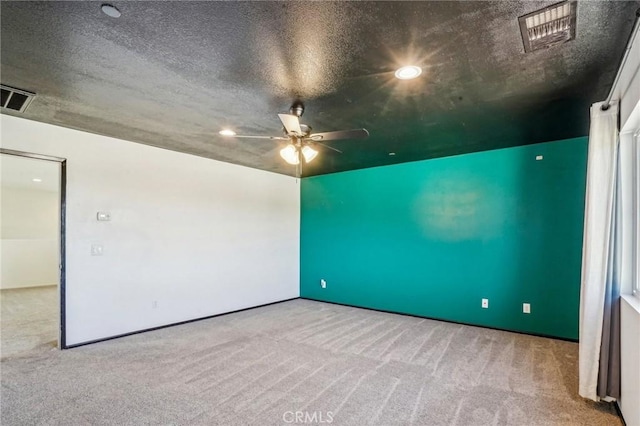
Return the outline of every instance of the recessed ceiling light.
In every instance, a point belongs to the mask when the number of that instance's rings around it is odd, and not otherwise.
[[[225,136],[235,136],[236,134],[236,132],[232,130],[228,129],[224,129],[220,131],[219,134]]]
[[[420,67],[411,65],[412,66],[404,66],[395,71],[395,77],[402,80],[407,80],[417,78],[422,73],[422,69]]]
[[[33,178],[32,181],[35,182],[42,182],[42,179],[38,178]]]
[[[121,12],[114,6],[110,4],[102,4],[101,6],[101,10],[107,15],[113,18],[118,18],[121,16]]]

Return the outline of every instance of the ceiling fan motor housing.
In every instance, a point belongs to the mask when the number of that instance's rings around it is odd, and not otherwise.
[[[311,126],[304,124],[300,123],[300,128],[304,136],[306,137],[310,134],[312,130]]]
[[[292,104],[292,105],[290,109],[290,113],[297,116],[297,117],[301,117],[303,115],[304,111],[304,106],[302,102],[298,101],[297,101]]]

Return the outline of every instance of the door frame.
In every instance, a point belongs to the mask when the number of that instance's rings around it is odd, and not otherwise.
[[[58,157],[0,148],[0,154],[16,156],[26,158],[42,160],[53,162],[60,164],[60,189],[59,230],[59,295],[59,326],[58,349],[67,349],[66,338],[66,160],[65,158]]]

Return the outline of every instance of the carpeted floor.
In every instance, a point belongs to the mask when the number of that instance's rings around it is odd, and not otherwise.
[[[26,351],[41,350],[57,349],[58,337],[59,311],[58,286],[48,286],[0,290],[0,357],[10,357]]]
[[[302,424],[369,425],[621,425],[611,405],[588,403],[577,396],[577,344],[567,342],[303,300],[296,300],[64,351],[36,350],[3,359],[1,366],[2,382],[1,419],[3,425],[44,424],[75,425],[79,424],[271,425]]]

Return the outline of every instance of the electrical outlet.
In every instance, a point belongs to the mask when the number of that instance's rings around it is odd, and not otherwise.
[[[157,301],[153,301],[152,304],[152,308],[155,309],[158,307],[158,303]]]
[[[100,244],[92,244],[91,247],[91,255],[94,256],[102,256],[103,254],[103,246]]]
[[[487,299],[482,299],[482,305],[481,303],[482,308],[483,308],[487,309],[489,306],[489,300]]]
[[[536,157],[536,161],[540,161],[543,160],[544,156],[543,158],[543,155],[537,155]]]
[[[326,288],[327,284],[327,282],[323,279],[321,279],[320,282],[321,287],[324,289]]]
[[[108,212],[97,212],[97,220],[100,221],[110,221],[111,219],[110,213]]]
[[[528,303],[523,303],[523,313],[530,314],[531,312],[530,308],[530,304]]]

